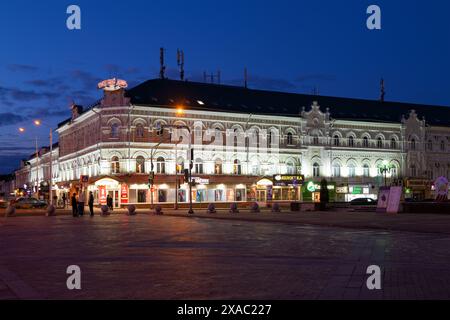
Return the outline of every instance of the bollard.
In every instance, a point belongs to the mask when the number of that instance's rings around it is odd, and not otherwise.
[[[158,205],[155,207],[155,214],[158,215],[163,215],[162,207]]]

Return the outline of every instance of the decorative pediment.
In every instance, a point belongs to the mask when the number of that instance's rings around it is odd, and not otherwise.
[[[329,110],[327,107],[326,112],[322,112],[319,105],[317,101],[314,101],[309,111],[305,111],[304,107],[302,108],[301,117],[306,120],[306,127],[308,132],[312,132],[312,131],[316,132],[320,131],[322,134],[326,134],[330,126],[330,115]]]

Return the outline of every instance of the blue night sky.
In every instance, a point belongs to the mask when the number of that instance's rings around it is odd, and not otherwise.
[[[203,71],[214,72],[221,70],[222,83],[242,85],[243,70],[246,65],[249,75],[249,87],[305,93],[310,93],[317,86],[321,95],[326,95],[378,99],[380,78],[384,76],[386,84],[386,100],[431,104],[450,105],[450,18],[450,1],[443,0],[425,1],[360,0],[268,1],[239,0],[215,1],[137,1],[76,0],[72,2],[59,0],[33,1],[18,1],[2,3],[0,14],[0,26],[2,43],[0,53],[0,142],[3,147],[0,156],[0,173],[6,173],[18,166],[18,160],[33,152],[35,135],[42,145],[48,144],[48,131],[43,128],[33,128],[32,119],[39,118],[52,127],[70,115],[69,104],[72,99],[78,104],[90,104],[101,96],[96,87],[97,82],[105,78],[117,76],[127,80],[131,85],[159,75],[159,47],[165,47],[168,78],[176,78],[176,48],[183,48],[185,55],[186,78],[193,81],[203,81]],[[369,31],[366,27],[366,8],[372,4],[380,5],[382,12],[382,31]],[[71,4],[80,5],[82,15],[82,30],[69,31],[66,27],[66,8]],[[19,134],[17,129],[22,126],[27,128],[27,133]]]

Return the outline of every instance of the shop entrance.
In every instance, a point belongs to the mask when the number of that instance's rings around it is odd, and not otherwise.
[[[108,193],[109,196],[112,197],[113,201],[113,208],[119,208],[120,203],[119,200],[119,190],[109,190]]]
[[[257,190],[256,193],[256,201],[259,202],[265,202],[267,197],[267,191],[265,190]]]

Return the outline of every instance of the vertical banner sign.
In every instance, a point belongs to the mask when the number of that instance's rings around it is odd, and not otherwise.
[[[121,187],[121,203],[128,203],[128,185],[126,184],[122,184]]]
[[[391,187],[390,189],[388,202],[386,212],[389,213],[398,213],[400,208],[400,204],[402,193],[402,187]]]
[[[106,190],[106,186],[100,186],[98,187],[99,197],[99,202],[101,205],[105,205],[106,203],[107,197]]]

